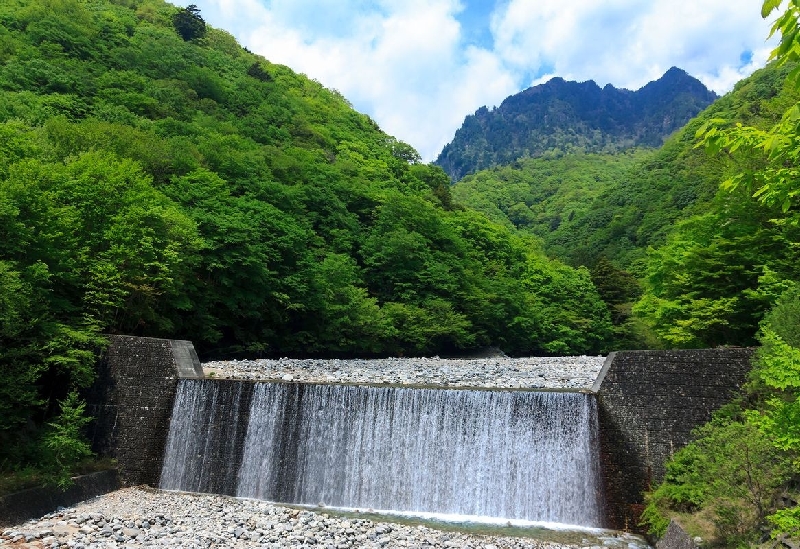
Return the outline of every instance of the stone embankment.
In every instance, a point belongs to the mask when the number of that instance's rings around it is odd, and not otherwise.
[[[230,379],[333,383],[412,385],[443,387],[510,389],[556,389],[589,390],[606,360],[601,356],[548,357],[511,358],[503,356],[477,359],[397,358],[362,360],[301,359],[273,359],[208,362],[202,365],[206,376]]]
[[[0,545],[18,548],[98,549],[103,548],[175,547],[198,548],[225,547],[297,548],[306,547],[343,549],[348,548],[406,548],[539,549],[565,549],[578,546],[566,545],[523,538],[477,535],[437,530],[429,527],[379,522],[363,519],[337,517],[326,513],[282,507],[261,501],[243,500],[218,495],[173,493],[137,488],[126,488],[5,530],[0,534]],[[628,543],[621,540],[615,547],[628,547]]]

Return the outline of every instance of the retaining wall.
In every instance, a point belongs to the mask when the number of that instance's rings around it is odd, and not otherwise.
[[[100,455],[115,458],[118,463],[120,482],[126,486],[143,484],[158,485],[165,446],[178,378],[203,378],[202,368],[191,342],[127,336],[111,336],[109,346],[100,361],[97,380],[87,399],[89,411],[95,418],[90,435],[94,451]]]
[[[42,516],[55,510],[60,506],[65,507],[70,506],[82,501],[116,490],[120,486],[116,470],[107,470],[73,478],[74,484],[65,490],[55,487],[37,487],[0,497],[0,528],[20,524],[29,519]]]
[[[713,411],[730,401],[740,390],[749,372],[752,349],[740,348],[720,348],[701,350],[651,351],[620,351],[609,355],[593,387],[599,401],[601,457],[607,505],[606,514],[610,528],[639,531],[638,523],[643,507],[643,494],[653,483],[663,479],[665,463],[673,453],[688,443],[693,429],[709,420]]]

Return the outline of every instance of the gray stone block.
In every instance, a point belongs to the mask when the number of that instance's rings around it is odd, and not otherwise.
[[[693,540],[682,528],[677,522],[671,521],[663,537],[660,539],[656,545],[656,549],[698,549],[699,546]]]

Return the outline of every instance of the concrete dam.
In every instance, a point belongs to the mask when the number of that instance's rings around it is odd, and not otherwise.
[[[161,489],[220,493],[294,504],[500,518],[598,527],[603,525],[596,404],[593,395],[565,392],[493,391],[287,383],[260,383],[229,381],[181,380],[178,386],[160,482]]]
[[[642,492],[663,476],[664,461],[689,440],[691,429],[709,419],[711,412],[729,400],[745,380],[751,352],[748,348],[689,351],[628,351],[610,354],[589,391],[554,391],[279,382],[243,381],[205,378],[190,342],[115,336],[106,355],[99,380],[90,402],[96,417],[95,450],[118,459],[123,484],[147,484],[165,489],[219,493],[293,504],[441,514],[636,530],[643,503]]]

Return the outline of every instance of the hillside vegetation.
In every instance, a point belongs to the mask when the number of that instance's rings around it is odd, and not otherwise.
[[[526,159],[464,177],[452,189],[455,202],[480,210],[499,223],[542,239],[545,252],[572,265],[589,267],[607,304],[611,307],[618,333],[617,345],[684,347],[754,344],[759,321],[778,295],[773,282],[797,277],[796,226],[770,221],[777,215],[774,207],[752,203],[746,193],[720,191],[719,184],[746,166],[755,167],[761,162],[756,156],[709,155],[697,145],[696,132],[711,120],[722,119],[764,129],[778,122],[786,109],[800,99],[800,91],[785,83],[790,66],[770,65],[737,84],[734,90],[708,107],[657,150],[636,150],[613,154],[577,154],[554,158]],[[631,306],[644,291],[636,316],[631,318]],[[624,276],[625,287],[618,284],[612,278]],[[626,297],[611,298],[604,288]]]
[[[612,325],[586,269],[575,269],[546,257],[536,239],[518,234],[450,201],[449,179],[440,168],[421,164],[414,148],[383,133],[369,117],[355,112],[339,93],[242,49],[228,33],[206,26],[197,10],[177,8],[159,0],[9,0],[0,4],[0,355],[5,379],[0,389],[0,468],[7,470],[29,463],[64,464],[86,452],[74,441],[81,424],[80,401],[68,393],[92,383],[96,354],[108,333],[191,339],[203,355],[355,355],[451,353],[492,344],[514,354],[595,353],[605,347]]]
[[[520,160],[506,166],[498,167],[467,176],[453,186],[452,195],[456,202],[481,211],[496,222],[540,238],[549,254],[575,265],[592,265],[602,256],[611,257],[619,265],[628,267],[644,257],[644,248],[636,243],[643,239],[638,226],[647,212],[641,207],[656,206],[641,191],[650,187],[643,180],[642,166],[656,154],[651,150],[632,150],[621,154],[573,154],[554,159],[537,158]],[[654,188],[651,198],[664,196]],[[609,196],[617,195],[618,200],[610,203]],[[677,214],[670,208],[669,216]]]
[[[751,335],[754,322],[760,321],[754,367],[740,398],[716,413],[712,421],[696,430],[694,442],[677,452],[667,464],[665,479],[646,496],[648,504],[643,517],[651,532],[660,536],[671,518],[677,518],[689,531],[704,538],[706,547],[795,547],[800,539],[800,326],[800,291],[798,266],[800,234],[800,193],[798,189],[798,159],[800,151],[800,103],[797,98],[799,68],[786,74],[785,110],[773,126],[744,126],[728,113],[704,121],[695,135],[710,155],[725,157],[735,167],[722,184],[720,192],[704,211],[682,222],[663,247],[654,253],[649,264],[645,295],[637,307],[664,340],[673,344],[696,345],[746,341]],[[800,7],[771,0],[763,0],[762,16],[766,18],[779,11],[772,31],[782,39],[772,54],[778,64],[787,68],[799,58]],[[792,100],[786,101],[787,90],[795,92]]]
[[[655,332],[658,338],[670,347],[701,347],[721,345],[754,346],[761,319],[782,293],[800,279],[800,250],[796,247],[800,234],[795,212],[788,202],[752,200],[757,188],[720,183],[737,180],[745,174],[768,168],[770,162],[761,149],[741,146],[725,151],[712,147],[707,155],[698,138],[709,127],[722,121],[728,126],[742,125],[756,132],[763,132],[778,124],[800,99],[800,91],[787,76],[795,65],[791,64],[773,64],[738,84],[732,93],[721,99],[686,127],[682,134],[694,152],[690,157],[688,146],[674,158],[685,165],[682,171],[676,163],[665,165],[669,171],[686,178],[688,185],[697,180],[697,199],[679,215],[674,217],[679,223],[663,232],[667,239],[647,242],[656,249],[649,253],[644,274],[645,292],[635,311]]]

